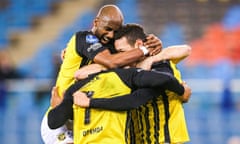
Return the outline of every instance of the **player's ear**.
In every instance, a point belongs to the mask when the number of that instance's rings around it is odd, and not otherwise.
[[[143,46],[143,41],[141,39],[137,39],[134,46],[136,48],[140,48],[138,47]]]
[[[97,17],[96,17],[93,22],[93,27],[97,27],[99,22],[99,18]]]

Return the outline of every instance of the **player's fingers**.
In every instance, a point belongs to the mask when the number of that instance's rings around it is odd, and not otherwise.
[[[75,92],[73,95],[74,104],[79,105],[79,101],[78,92]]]
[[[51,94],[53,97],[57,95],[56,94],[58,88],[55,86],[54,86],[51,91]]]
[[[146,42],[145,40],[144,44],[146,47],[150,47],[154,44],[152,43],[156,43],[155,42],[156,37],[152,34],[148,35],[146,38]]]
[[[66,50],[66,48],[62,50],[61,53],[61,59],[63,60],[65,56]]]
[[[182,84],[186,84],[186,82],[184,81],[182,81]]]
[[[153,50],[148,53],[150,54],[148,55],[153,56],[159,53],[160,51],[161,53],[161,49],[157,48],[154,48]]]
[[[77,92],[74,92],[72,96],[74,97],[78,95],[79,91],[75,91]]]

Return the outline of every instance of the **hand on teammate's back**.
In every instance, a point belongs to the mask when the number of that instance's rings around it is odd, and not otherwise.
[[[89,107],[90,103],[90,98],[88,98],[86,93],[79,91],[78,91],[73,94],[74,99],[73,97],[74,104],[79,106],[82,107]]]
[[[184,103],[188,102],[190,98],[192,93],[191,88],[185,83],[187,82],[183,82],[182,84],[185,90],[184,93],[181,97],[182,102]]]
[[[66,48],[61,51],[61,55],[59,56],[61,56],[61,60],[63,60],[65,56],[66,50]]]

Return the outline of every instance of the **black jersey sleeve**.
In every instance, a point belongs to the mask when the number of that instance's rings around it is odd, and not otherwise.
[[[154,71],[146,71],[139,69],[132,68],[130,69],[117,69],[115,70],[116,72],[123,81],[131,88],[140,88],[133,92],[132,94],[110,98],[91,99],[90,103],[90,107],[95,108],[99,108],[111,110],[127,110],[131,109],[136,108],[141,105],[146,103],[146,102],[154,97],[160,96],[160,91],[163,90],[167,89],[171,91],[175,92],[181,96],[184,92],[184,88],[171,73]]]
[[[72,104],[73,104],[71,100],[63,100],[63,102],[59,105],[54,108],[55,109],[50,110],[47,116],[48,116],[48,125],[50,129],[56,129],[62,126],[66,123],[68,119],[72,119],[73,115],[73,113]]]
[[[85,84],[90,81],[91,77],[88,78],[80,81],[78,81],[74,84],[69,87],[66,92],[65,92],[63,101],[57,106],[49,111],[48,116],[48,124],[49,128],[54,129],[58,128],[65,124],[66,123],[68,119],[73,119],[73,111],[72,107],[73,103],[73,96],[72,96],[74,92],[75,92]]]
[[[152,71],[148,71],[140,69],[132,68],[128,68],[130,69],[116,69],[115,71],[124,82],[126,84],[132,89],[143,88],[153,88],[157,89],[164,88],[174,92],[178,94],[178,95],[182,95],[184,92],[184,88],[171,73],[166,72]]]
[[[160,92],[166,89],[167,89],[176,93],[181,96],[184,92],[184,88],[171,74],[165,73],[159,73],[147,71],[141,71],[141,72],[135,75],[137,79],[133,78],[131,83],[128,83],[135,86],[133,87],[139,87],[142,89],[137,89],[132,93],[128,95],[120,96],[112,98],[108,98],[92,99],[90,101],[90,107],[95,108],[99,108],[111,110],[118,110],[122,111],[123,110],[127,110],[139,107],[140,105],[144,104],[151,99],[155,97],[160,96]],[[131,79],[129,76],[135,72],[131,70],[132,71],[128,71],[133,73],[128,73],[128,75],[124,75],[121,77],[127,79]],[[121,72],[125,72],[127,71],[123,71]]]
[[[111,110],[118,111],[123,111],[132,109],[137,108],[142,105],[147,103],[150,100],[155,97],[159,96],[159,92],[153,89],[149,88],[142,88],[144,89],[139,89],[135,91],[130,94],[116,97],[112,98],[94,98],[90,100],[90,108],[95,108]]]
[[[96,55],[100,52],[108,48],[107,46],[102,45],[97,37],[90,32],[84,31],[86,32],[80,32],[76,33],[76,50],[77,52],[80,56],[88,58],[89,60],[93,60]]]

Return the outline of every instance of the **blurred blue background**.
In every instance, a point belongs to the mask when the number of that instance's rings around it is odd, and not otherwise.
[[[0,85],[0,120],[2,127],[0,131],[0,143],[23,144],[42,144],[40,133],[40,128],[41,120],[49,104],[51,87],[54,85],[57,72],[61,62],[60,57],[61,50],[64,49],[69,39],[74,32],[88,29],[92,26],[92,21],[98,9],[105,4],[115,4],[119,6],[125,17],[125,23],[139,23],[144,26],[147,33],[153,33],[161,39],[164,47],[177,44],[189,44],[192,48],[192,55],[179,65],[184,80],[192,87],[193,92],[190,102],[184,105],[187,123],[191,140],[188,144],[201,144],[205,143],[218,144],[240,144],[240,87],[240,0],[173,0],[169,1],[165,0],[110,0],[90,0],[86,1],[82,0],[1,0],[0,5],[0,66],[1,70]]]

